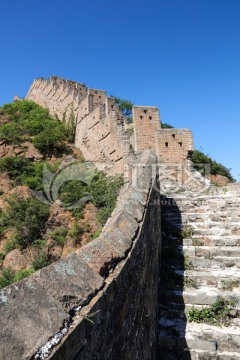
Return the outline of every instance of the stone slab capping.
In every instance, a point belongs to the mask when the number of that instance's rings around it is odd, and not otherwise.
[[[144,151],[141,156],[137,166],[133,167],[133,184],[128,184],[119,199],[115,209],[99,237],[77,251],[43,269],[38,271],[28,278],[2,289],[0,293],[0,332],[1,336],[0,347],[1,359],[13,360],[20,359],[40,359],[47,355],[51,359],[126,359],[126,353],[132,359],[149,359],[155,359],[158,315],[158,290],[160,243],[160,205],[160,195],[158,191],[158,177],[155,170],[157,159],[150,151]]]

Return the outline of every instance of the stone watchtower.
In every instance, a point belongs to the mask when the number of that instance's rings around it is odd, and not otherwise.
[[[151,107],[133,106],[133,117],[134,131],[135,149],[137,152],[148,149],[152,150],[157,154],[158,142],[158,133],[160,130],[160,118],[159,109],[155,107]]]
[[[158,108],[154,107],[133,106],[133,117],[135,144],[135,151],[138,152],[144,150],[149,149],[155,152],[158,158],[160,163],[184,163],[190,156],[194,148],[192,132],[187,129],[165,129],[161,128],[161,124],[159,110]]]
[[[168,187],[173,185],[176,191],[176,186],[180,188],[190,183],[199,184],[199,180],[195,179],[195,174],[190,160],[194,146],[192,132],[187,129],[166,129],[161,127],[159,108],[154,107],[133,106],[134,141],[135,145],[135,151],[138,152],[148,149],[152,150],[157,155],[161,176],[161,184]]]

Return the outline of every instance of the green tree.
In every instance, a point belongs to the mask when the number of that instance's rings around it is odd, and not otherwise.
[[[43,163],[37,163],[32,162],[28,159],[23,158],[15,156],[17,157],[6,157],[0,160],[0,172],[7,171],[9,176],[13,182],[14,186],[21,184],[22,185],[28,185],[31,189],[38,190],[42,190],[42,179]]]
[[[220,163],[217,162],[211,159],[209,156],[198,150],[194,150],[193,153],[192,157],[191,159],[194,165],[195,170],[199,170],[201,166],[201,164],[209,164],[210,166],[210,173],[214,175],[218,174],[226,177],[232,182],[236,181],[235,180],[232,176],[230,172],[230,170]]]
[[[68,134],[66,130],[63,126],[59,126],[57,127],[53,127],[49,129],[46,129],[36,136],[33,141],[34,146],[42,153],[45,155],[60,154],[66,151],[66,143],[65,143],[68,137]]]
[[[121,111],[122,111],[123,115],[127,117],[129,123],[132,123],[132,111],[133,103],[131,101],[118,98],[118,97],[113,96],[115,100],[116,105],[118,106]]]
[[[74,113],[72,109],[71,112],[69,119],[68,125],[69,141],[73,143],[74,143],[76,132],[76,123]]]
[[[1,109],[0,117],[5,119],[0,128],[0,139],[2,139],[9,143],[18,144],[27,140],[32,142],[38,149],[41,152],[45,155],[57,154],[66,150],[65,141],[73,138],[75,133],[74,132],[73,120],[70,118],[70,127],[61,123],[59,120],[49,115],[49,111],[31,101],[25,100],[4,105]]]
[[[161,122],[161,128],[164,129],[170,129],[174,128],[174,127],[167,123],[165,123]]]

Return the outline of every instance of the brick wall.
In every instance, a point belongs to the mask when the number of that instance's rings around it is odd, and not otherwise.
[[[160,195],[155,185],[158,180],[154,171],[157,158],[147,150],[142,155],[132,172],[133,176],[132,184],[127,187],[112,215],[99,238],[84,246],[77,252],[45,268],[38,271],[28,278],[0,290],[0,350],[2,359],[13,360],[37,359],[36,354],[43,345],[42,351],[48,352],[49,340],[56,339],[64,328],[66,332],[59,343],[49,350],[49,359],[75,359],[94,360],[120,359],[154,360],[156,351],[160,244]],[[70,328],[65,323],[71,318],[72,324]],[[88,320],[92,316],[93,324]]]
[[[99,168],[111,175],[124,172],[124,164],[129,162],[128,160],[130,153],[130,142],[128,134],[125,129],[126,125],[126,120],[119,109],[115,104],[114,99],[106,96],[106,92],[102,90],[92,89],[87,89],[85,84],[83,84],[53,76],[49,79],[35,79],[29,90],[26,99],[34,101],[40,105],[49,109],[51,115],[56,116],[61,120],[65,117],[67,122],[71,114],[73,114],[76,122],[76,134],[75,145],[80,148],[86,160],[95,162]]]
[[[194,148],[192,133],[190,130],[184,129],[162,129],[161,126],[160,117],[158,108],[138,106],[133,106],[133,118],[135,141],[135,150],[138,152],[146,149],[150,149],[155,152],[160,163],[181,163],[187,160],[190,153]]]
[[[51,115],[57,115],[61,121],[63,116],[67,119],[73,114],[77,125],[77,129],[75,142],[76,146],[80,148],[86,160],[95,162],[100,170],[103,170],[109,174],[124,173],[124,167],[132,163],[130,144],[133,144],[136,154],[147,149],[152,150],[158,157],[160,163],[184,163],[194,148],[193,139],[191,131],[186,129],[161,129],[159,109],[155,107],[141,106],[133,106],[134,143],[130,137],[127,129],[129,126],[126,120],[117,106],[116,106],[114,98],[106,96],[106,92],[102,90],[92,89],[87,89],[85,84],[83,84],[53,76],[49,79],[35,79],[26,97],[49,109]]]
[[[180,163],[184,162],[188,158],[190,154],[194,149],[193,139],[192,132],[186,129],[162,129],[158,131],[158,135],[157,154],[160,162],[167,163]]]

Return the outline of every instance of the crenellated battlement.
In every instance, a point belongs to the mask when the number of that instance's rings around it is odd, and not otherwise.
[[[100,169],[110,174],[124,173],[124,163],[129,163],[128,158],[130,154],[130,142],[125,129],[127,123],[122,113],[116,105],[114,98],[106,96],[106,91],[97,89],[89,88],[84,84],[69,80],[65,80],[59,77],[53,76],[49,79],[35,79],[25,99],[32,100],[41,105],[49,109],[51,115],[56,116],[61,120],[65,118],[67,122],[71,115],[74,115],[76,127],[76,137],[75,142],[76,146],[80,148],[86,160],[95,162]]]
[[[133,106],[132,112],[133,116],[133,135],[128,130],[130,126],[115,102],[115,98],[107,96],[106,91],[92,88],[87,88],[85,84],[55,76],[51,76],[51,79],[35,79],[26,97],[49,109],[51,115],[56,116],[62,121],[63,117],[66,121],[73,115],[75,120],[76,128],[76,132],[75,145],[80,148],[86,160],[95,162],[100,169],[110,174],[123,173],[125,167],[131,165],[133,158],[133,150],[136,155],[143,150],[152,150],[157,156],[160,163],[184,163],[188,158],[190,153],[194,148],[192,134],[190,130],[182,129],[162,129],[161,126],[159,109],[157,107],[143,106]]]

